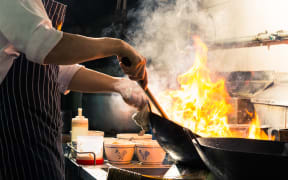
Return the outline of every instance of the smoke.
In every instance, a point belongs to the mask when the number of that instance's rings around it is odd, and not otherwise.
[[[141,2],[137,10],[132,10],[128,12],[128,19],[133,20],[128,30],[127,35],[130,39],[130,41],[141,54],[152,61],[151,62],[148,67],[149,81],[149,87],[156,93],[168,88],[177,88],[176,78],[179,74],[188,70],[193,64],[194,54],[192,36],[197,35],[204,39],[211,38],[210,36],[214,34],[213,23],[208,13],[201,9],[201,5],[199,0],[146,0]]]
[[[208,11],[204,9],[200,0],[141,0],[138,8],[128,12],[128,20],[132,21],[126,34],[129,41],[144,56],[151,60],[148,67],[149,83],[149,87],[156,96],[165,90],[177,88],[177,84],[176,79],[179,74],[187,71],[193,64],[194,56],[193,41],[192,39],[193,35],[198,35],[204,41],[208,40],[223,39],[253,35],[264,31],[268,26],[274,30],[285,29],[287,21],[283,20],[286,16],[285,5],[286,1],[278,0],[277,3],[283,5],[276,8],[268,9],[274,13],[267,13],[267,7],[273,7],[274,1],[264,0],[254,0],[252,4],[250,0],[234,1],[223,1],[223,5],[221,4],[212,5],[209,10],[214,16],[210,15]],[[284,59],[287,59],[287,54],[284,48],[274,48],[269,51],[265,48],[242,49],[219,51],[215,52],[209,56],[209,68],[220,72],[221,71],[229,72],[233,71],[262,70],[280,70],[287,72]],[[243,80],[244,76],[235,77],[235,79]],[[262,5],[265,1],[265,6]]]
[[[192,39],[194,35],[198,35],[204,40],[209,38],[214,35],[213,21],[207,12],[201,9],[200,0],[145,0],[139,1],[139,5],[137,8],[133,9],[128,12],[127,18],[130,23],[126,32],[126,39],[131,44],[143,55],[148,59],[148,67],[149,87],[155,96],[167,89],[171,89],[179,88],[176,79],[178,75],[188,70],[193,64],[194,56],[193,41]],[[113,107],[110,111],[111,113],[119,116],[119,112],[123,112],[123,116],[131,120],[131,114],[136,111],[135,109],[126,105],[120,96],[113,96],[109,101]],[[103,30],[104,35],[110,34],[118,32],[114,25]],[[126,122],[122,124],[129,124]]]
[[[136,111],[137,113],[137,109],[125,103],[123,99],[119,94],[113,93],[112,96],[110,96],[108,101],[106,102],[109,104],[110,110],[109,108],[110,116],[115,117],[109,121],[109,126],[111,129],[115,129],[116,132],[138,132],[140,131],[140,127],[136,126],[136,124],[132,120],[132,116]]]

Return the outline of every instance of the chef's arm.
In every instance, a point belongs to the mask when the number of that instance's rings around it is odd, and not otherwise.
[[[114,85],[116,83],[121,79],[119,78],[113,77],[96,71],[88,69],[84,67],[81,67],[75,74],[72,78],[69,85],[68,84],[68,89],[73,91],[90,93],[103,92],[117,92]]]
[[[54,64],[63,65],[76,64],[92,60],[115,55],[118,57],[120,66],[124,72],[128,75],[130,79],[135,80],[143,80],[144,83],[141,85],[145,88],[147,84],[147,75],[145,65],[146,67],[146,59],[141,55],[130,45],[124,41],[119,39],[111,38],[95,38],[87,37],[79,35],[66,33],[64,31],[62,39],[58,43],[48,54],[44,60],[44,64]],[[127,66],[123,65],[122,60],[123,57],[127,57],[131,62],[131,66]]]
[[[64,31],[62,39],[59,42],[46,57],[44,60],[44,64],[54,64],[63,65],[76,64],[84,62],[91,60],[115,55],[119,56],[124,49],[127,45],[121,40],[113,38],[92,38],[79,35],[66,33]]]
[[[101,92],[116,92],[120,94],[126,103],[139,109],[140,110],[146,105],[147,99],[146,95],[137,83],[128,79],[122,78],[113,77],[99,72],[82,67],[75,73],[71,80],[69,86],[68,84],[68,89],[74,91],[90,93]]]

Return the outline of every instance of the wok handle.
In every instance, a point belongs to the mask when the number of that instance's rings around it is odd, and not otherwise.
[[[195,140],[196,142],[196,143],[201,150],[201,146],[197,138],[199,137],[201,136],[199,136],[196,134],[195,134],[191,131],[185,128],[184,129],[184,130],[188,135],[191,139],[191,141]]]
[[[166,119],[169,119],[167,115],[163,109],[160,105],[156,98],[155,97],[151,92],[148,87],[145,89],[143,89],[148,97],[149,99],[159,112],[162,116],[163,117]],[[130,67],[132,64],[130,60],[126,57],[123,57],[121,60],[121,61],[125,66]],[[138,84],[143,88],[141,85],[142,84],[141,81],[138,81]]]
[[[169,119],[169,118],[165,112],[162,108],[159,103],[153,95],[149,89],[148,87],[146,90],[144,90],[146,94],[152,103],[156,108],[162,116],[163,118],[168,119]]]

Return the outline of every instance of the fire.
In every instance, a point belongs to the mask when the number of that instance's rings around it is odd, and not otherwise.
[[[170,119],[183,126],[204,137],[233,137],[238,136],[241,133],[233,132],[229,129],[228,120],[228,114],[233,110],[232,105],[228,103],[229,95],[225,88],[225,80],[223,79],[213,82],[210,76],[210,72],[206,65],[208,48],[206,46],[199,37],[194,37],[196,52],[194,65],[185,73],[179,76],[177,80],[180,86],[179,90],[168,90],[161,94],[161,102],[164,102],[164,108]],[[262,133],[258,126],[260,126],[259,119],[255,118],[249,130],[249,138],[265,139],[269,139],[265,133]],[[261,136],[265,134],[265,137]]]
[[[257,139],[270,140],[274,140],[275,138],[276,137],[271,137],[271,138],[263,131],[258,127],[260,127],[260,123],[259,118],[257,114],[256,113],[254,118],[253,118],[249,128],[249,132],[248,137],[250,139]]]

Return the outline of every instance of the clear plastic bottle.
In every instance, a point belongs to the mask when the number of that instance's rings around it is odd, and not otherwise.
[[[83,116],[82,113],[82,108],[78,108],[78,116],[76,116],[76,117],[72,119],[72,127],[71,136],[72,142],[76,142],[77,140],[77,136],[87,136],[88,134],[88,119]]]

